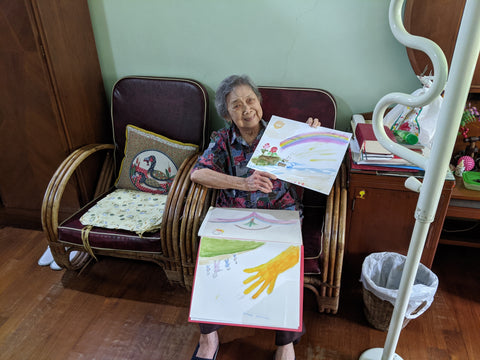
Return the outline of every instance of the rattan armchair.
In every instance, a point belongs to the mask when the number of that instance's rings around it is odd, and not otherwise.
[[[304,214],[302,229],[305,259],[304,264],[304,286],[313,292],[316,298],[319,312],[334,313],[338,311],[344,251],[346,218],[347,191],[345,167],[342,165],[332,189],[328,196],[306,189],[303,194]],[[323,126],[334,128],[336,119],[336,104],[334,99],[327,91],[315,89],[260,87],[263,99],[262,107],[264,112],[264,119],[270,119],[271,115],[276,115],[301,121],[305,121],[310,116],[319,118]],[[188,288],[192,288],[198,243],[198,230],[209,206],[214,206],[216,197],[216,191],[194,183],[186,178],[185,186],[190,182],[183,219],[180,229],[177,252],[182,264],[184,285]]]
[[[184,284],[182,267],[176,241],[182,224],[186,198],[189,188],[189,169],[199,154],[190,155],[180,166],[168,194],[166,205],[160,230],[140,236],[131,231],[96,228],[90,230],[87,244],[82,237],[83,226],[80,222],[80,217],[99,200],[112,190],[113,180],[117,177],[122,159],[126,140],[125,130],[127,125],[133,125],[183,143],[196,144],[202,150],[205,143],[208,113],[208,94],[201,84],[193,80],[156,77],[126,77],[118,81],[114,86],[112,94],[112,116],[113,143],[87,145],[77,150],[65,159],[51,179],[45,194],[42,209],[42,225],[55,261],[61,268],[80,269],[91,257],[110,256],[151,261],[163,267],[170,282]],[[105,162],[100,174],[94,198],[74,214],[59,224],[59,212],[62,197],[69,182],[87,158],[101,154],[105,154]]]

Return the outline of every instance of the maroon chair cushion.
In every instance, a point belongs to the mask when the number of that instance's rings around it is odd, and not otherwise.
[[[268,122],[273,114],[281,117],[304,122],[310,117],[315,117],[319,119],[322,127],[335,128],[337,108],[335,100],[329,92],[319,89],[297,88],[265,87],[259,87],[263,99],[262,103],[263,117]],[[321,274],[320,266],[322,258],[323,224],[325,213],[326,196],[320,193],[307,189],[302,188],[304,209],[303,214],[302,233],[304,249],[304,273],[309,274]]]
[[[337,111],[336,107],[336,103],[333,97],[329,92],[319,89],[293,88],[269,87],[259,87],[263,99],[262,103],[263,117],[268,122],[272,115],[288,118],[294,120],[305,122],[310,117],[315,117],[319,119],[322,126],[329,128],[335,128],[336,116]]]
[[[89,233],[88,240],[91,247],[95,249],[111,249],[132,251],[162,253],[161,247],[160,232],[158,231],[148,233],[144,233],[141,238],[134,232],[123,230],[109,229],[97,227],[93,227]],[[85,226],[80,223],[81,216],[86,212],[107,194],[93,201],[69,218],[62,222],[58,229],[58,237],[59,241],[64,243],[82,245],[82,230]]]

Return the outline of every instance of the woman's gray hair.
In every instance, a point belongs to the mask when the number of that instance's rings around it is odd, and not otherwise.
[[[262,102],[262,98],[260,92],[254,82],[246,75],[231,75],[223,80],[220,84],[215,94],[215,106],[218,113],[222,118],[226,119],[228,115],[228,111],[226,97],[232,92],[234,88],[238,86],[245,85],[249,86],[256,95],[260,103]]]

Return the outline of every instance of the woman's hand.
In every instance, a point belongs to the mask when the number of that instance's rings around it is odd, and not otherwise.
[[[321,126],[321,124],[318,118],[315,118],[309,117],[306,122],[306,123],[312,127],[317,128],[315,127]]]
[[[245,178],[243,177],[232,176],[209,169],[198,169],[191,173],[190,177],[192,181],[210,188],[221,189],[235,189],[254,192],[255,191],[261,191],[265,193],[269,193],[272,192],[273,188],[272,180],[278,179],[275,175],[261,171],[254,171],[251,176]]]
[[[245,178],[246,188],[247,191],[261,191],[265,193],[270,193],[273,189],[273,185],[271,180],[276,180],[277,178],[275,175],[262,171],[255,170],[251,176]]]

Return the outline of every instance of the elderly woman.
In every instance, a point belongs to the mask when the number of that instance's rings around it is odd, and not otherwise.
[[[198,160],[191,173],[191,180],[202,185],[220,190],[216,205],[220,207],[257,208],[301,210],[301,204],[295,186],[278,179],[272,174],[247,168],[248,163],[266,127],[266,122],[262,119],[263,115],[261,104],[262,99],[259,90],[248,76],[242,76],[232,75],[221,82],[215,96],[215,105],[220,116],[224,118],[227,123],[226,127],[213,133],[209,146]],[[206,359],[215,359],[219,347],[218,330],[221,326],[209,324],[200,324],[200,341],[191,360]],[[295,359],[294,346],[305,331],[298,332],[288,331],[276,331],[275,343],[278,347],[275,355],[275,359]],[[315,128],[320,125],[318,119],[308,118],[307,123]]]

